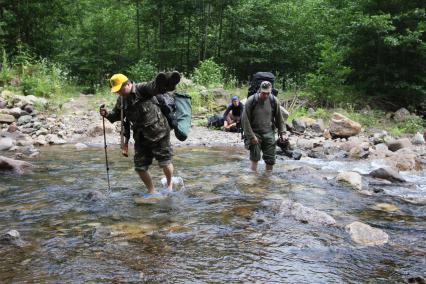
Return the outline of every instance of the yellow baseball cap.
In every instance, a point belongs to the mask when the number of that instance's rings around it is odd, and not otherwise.
[[[111,92],[115,93],[119,91],[121,88],[123,83],[124,83],[129,80],[128,79],[125,75],[121,74],[114,74],[110,79]]]

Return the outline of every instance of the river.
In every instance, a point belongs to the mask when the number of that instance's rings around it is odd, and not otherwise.
[[[132,159],[121,157],[117,148],[109,148],[111,194],[107,194],[107,183],[103,148],[90,148],[79,151],[70,146],[42,147],[39,157],[32,161],[37,167],[27,175],[1,174],[0,179],[0,234],[16,228],[26,245],[19,247],[0,245],[0,283],[138,283],[142,282],[169,283],[400,283],[413,276],[426,276],[426,206],[409,203],[389,194],[367,196],[332,183],[332,176],[345,167],[367,172],[373,166],[367,161],[352,163],[335,161],[329,162],[316,159],[296,161],[279,160],[271,177],[263,174],[263,164],[259,174],[250,173],[247,151],[234,147],[180,147],[175,150],[174,164],[176,169],[175,175],[183,177],[185,188],[152,205],[139,205],[134,202],[145,190],[134,171]],[[264,202],[283,198],[325,212],[334,218],[339,226],[328,227],[302,223],[292,218],[278,217]],[[353,242],[344,227],[354,221],[360,221],[385,231],[389,236],[389,242],[381,246],[362,247]],[[321,181],[290,173],[290,168],[309,166],[317,168],[325,178]],[[405,177],[419,184],[419,191],[424,190],[425,176],[423,172],[418,174],[406,173]],[[155,162],[151,172],[158,186],[162,174]],[[378,204],[392,204],[395,210],[383,210]]]

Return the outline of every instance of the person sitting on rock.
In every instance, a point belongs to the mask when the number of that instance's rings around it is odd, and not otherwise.
[[[227,131],[238,132],[241,128],[241,116],[243,112],[244,108],[244,106],[239,100],[238,96],[233,96],[231,100],[231,104],[229,105],[224,113],[223,117],[224,121],[224,130]]]

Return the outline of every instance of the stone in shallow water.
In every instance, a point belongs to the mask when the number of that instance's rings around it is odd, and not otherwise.
[[[346,230],[350,235],[353,241],[358,244],[366,246],[382,245],[388,242],[389,236],[383,231],[379,229],[375,228],[363,223],[356,221],[346,226]]]
[[[164,199],[164,197],[162,196],[154,196],[150,197],[140,197],[134,198],[134,202],[138,205],[150,205],[155,204]]]
[[[389,212],[395,212],[400,210],[399,207],[396,206],[392,204],[386,203],[378,203],[373,206],[373,209]]]

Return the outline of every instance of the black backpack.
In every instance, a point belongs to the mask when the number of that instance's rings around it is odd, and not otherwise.
[[[224,125],[224,121],[223,116],[218,115],[214,115],[210,117],[208,117],[208,127],[212,127],[217,128],[222,127]]]
[[[266,81],[270,82],[271,83],[273,88],[272,90],[272,94],[277,97],[278,93],[278,92],[274,87],[275,76],[270,72],[258,72],[253,75],[253,79],[250,86],[248,90],[248,94],[247,98],[255,94],[259,90],[261,82]]]

